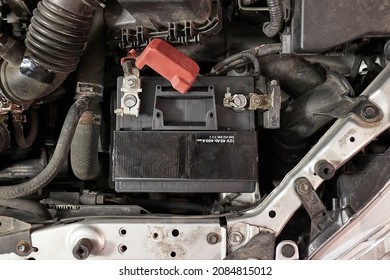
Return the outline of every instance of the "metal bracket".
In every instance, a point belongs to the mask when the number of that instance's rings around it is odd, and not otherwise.
[[[363,93],[367,100],[376,106],[380,111],[378,118],[374,121],[365,120],[355,114],[349,114],[336,121],[333,125],[307,154],[296,167],[289,172],[277,188],[268,195],[260,205],[240,216],[232,217],[227,217],[227,225],[231,226],[237,223],[246,223],[264,228],[270,229],[278,236],[286,224],[301,205],[302,201],[295,191],[295,181],[302,177],[306,178],[311,184],[314,191],[323,183],[324,179],[317,175],[315,171],[315,165],[323,159],[333,165],[335,171],[341,167],[364,147],[375,139],[390,127],[390,96],[388,93],[390,90],[390,66],[387,66]]]
[[[25,256],[29,255],[32,251],[32,245],[30,233],[31,225],[22,221],[9,217],[4,216],[0,216],[0,254],[14,253],[20,256]]]
[[[249,242],[232,253],[225,257],[225,260],[247,260],[251,259],[262,260],[274,260],[275,239],[275,235],[271,232],[267,231],[261,231],[252,238],[251,238]]]
[[[264,128],[271,129],[278,129],[280,126],[280,121],[281,99],[281,90],[278,81],[274,80],[272,80],[270,84],[270,90],[271,106],[264,112],[263,117],[263,124]]]
[[[139,71],[136,67],[132,67],[132,60],[124,58],[122,63],[122,67],[124,71],[124,77],[122,81],[121,90],[123,94],[121,100],[121,108],[116,109],[114,112],[118,115],[129,115],[137,117],[139,116],[141,101],[139,97],[139,93],[142,92],[141,83],[139,76]]]
[[[271,129],[276,129],[280,127],[280,120],[281,98],[281,90],[278,81],[272,80],[269,86],[269,94],[250,93],[246,95],[241,93],[233,94],[230,92],[230,88],[228,87],[223,100],[223,106],[231,109],[237,112],[241,112],[245,110],[253,111],[258,110],[263,111],[263,124],[264,128]]]
[[[332,222],[333,220],[327,211],[325,206],[311,184],[306,178],[300,178],[295,181],[295,186],[296,192],[301,200],[304,207],[309,215],[311,219],[311,240],[316,236]]]

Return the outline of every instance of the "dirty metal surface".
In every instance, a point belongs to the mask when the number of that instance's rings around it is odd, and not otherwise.
[[[39,251],[29,253],[28,258],[41,259],[65,259],[74,260],[73,249],[80,239],[85,238],[91,240],[93,245],[88,259],[206,259],[223,259],[226,255],[226,230],[220,226],[218,219],[204,221],[200,220],[171,220],[162,218],[150,220],[146,219],[131,219],[89,220],[74,223],[43,228],[32,233],[32,243]],[[12,253],[0,255],[0,259],[27,259]],[[209,242],[210,233],[218,237],[216,242]]]
[[[387,66],[362,94],[369,101],[380,109],[380,119],[373,121],[366,120],[362,117],[352,113],[336,121],[334,124],[323,136],[301,161],[297,166],[288,173],[280,184],[264,200],[258,207],[242,215],[238,215],[227,219],[228,228],[237,223],[246,223],[252,225],[270,229],[278,236],[286,224],[301,205],[301,201],[295,190],[295,181],[299,178],[306,178],[311,184],[316,191],[323,181],[323,179],[315,173],[315,165],[320,161],[325,160],[334,166],[335,170],[339,168],[355,155],[369,143],[390,127],[390,90],[390,66]]]

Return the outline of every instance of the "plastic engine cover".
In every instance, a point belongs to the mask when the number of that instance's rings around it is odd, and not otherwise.
[[[390,34],[390,6],[388,1],[368,0],[297,0],[295,4],[295,10],[292,24],[293,46],[294,52],[298,53],[317,54],[328,51],[335,47],[339,46],[350,41],[364,37],[388,37]]]

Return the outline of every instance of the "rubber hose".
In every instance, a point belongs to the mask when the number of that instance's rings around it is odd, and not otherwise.
[[[65,119],[54,153],[48,164],[42,172],[32,179],[26,182],[15,185],[5,186],[0,187],[0,199],[10,199],[23,197],[34,193],[45,187],[47,185],[55,178],[59,171],[68,154],[72,139],[79,120],[82,114],[88,107],[90,103],[90,100],[86,98],[80,98],[71,107]]]
[[[50,94],[58,88],[65,80],[70,72],[75,70],[82,54],[84,50],[94,12],[104,0],[79,0],[75,1],[63,0],[41,0],[34,11],[25,40],[26,50],[22,63],[16,66],[6,61],[1,63],[0,72],[0,88],[6,97],[17,104],[22,104],[26,107],[32,104],[34,100],[42,98]],[[18,51],[17,46],[14,51]]]
[[[0,122],[0,154],[4,152],[9,148],[10,142],[10,134],[6,124],[4,122]]]
[[[44,219],[44,220],[48,220],[52,219],[52,217],[49,212],[43,205],[38,202],[33,201],[24,199],[0,199],[0,208],[1,206],[5,207],[24,211],[35,214],[36,215]]]
[[[295,99],[316,87],[326,81],[326,74],[323,68],[318,65],[312,64],[302,57],[290,55],[271,55],[262,57],[259,59],[262,69],[262,75],[271,80],[275,79],[279,81],[282,89],[289,95]]]
[[[271,38],[275,36],[279,33],[282,28],[284,19],[283,9],[283,5],[281,0],[267,0],[268,8],[269,6],[270,21],[263,24],[263,31],[266,36]]]
[[[98,156],[98,148],[100,132],[101,116],[101,108],[98,100],[92,103],[90,107],[81,117],[71,144],[71,165],[74,175],[81,180],[91,180],[95,179],[100,175],[101,167]],[[104,21],[103,9],[99,7],[96,11],[92,22],[90,35],[89,35],[86,49],[81,59],[77,74],[77,81],[84,83],[96,84],[103,88],[104,81],[105,59],[97,59],[105,56],[106,52],[106,27]]]
[[[23,126],[23,124],[19,121],[17,121],[14,117],[12,121],[13,125],[14,137],[17,144],[20,148],[25,148],[23,149],[30,147],[34,142],[37,136],[39,128],[39,126],[38,111],[34,109],[35,110],[31,110],[31,124],[29,133],[27,137],[25,137]]]
[[[42,0],[34,11],[33,15],[25,43],[28,50],[28,54],[33,61],[50,70],[57,72],[71,72],[75,70],[85,47],[93,13],[102,1],[94,0],[73,1],[65,0]]]
[[[255,77],[259,77],[260,73],[260,66],[259,62],[254,54],[250,53],[251,52],[244,51],[231,56],[223,60],[217,64],[211,69],[210,74],[214,74],[221,71],[224,72],[224,68],[225,68],[231,63],[241,59],[244,59],[251,62],[253,64],[254,68],[254,75]],[[219,69],[223,68],[222,69],[222,70]]]
[[[101,112],[100,105],[96,102],[94,102],[90,109],[82,114],[76,129],[71,146],[71,165],[73,172],[78,179],[83,180],[91,180],[95,179],[99,176],[101,169],[98,157],[98,145],[100,132]]]

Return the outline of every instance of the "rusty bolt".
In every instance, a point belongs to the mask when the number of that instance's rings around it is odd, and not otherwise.
[[[219,235],[215,233],[209,233],[207,236],[207,241],[210,245],[214,245],[218,243],[219,241]]]
[[[17,243],[16,247],[17,251],[17,254],[22,255],[27,255],[30,250],[30,245],[27,241],[23,240],[21,240],[21,241]]]
[[[243,235],[239,232],[231,232],[229,235],[229,241],[231,245],[240,245],[243,241]]]
[[[368,119],[372,119],[374,118],[378,115],[378,111],[374,106],[370,105],[363,107],[363,116]]]

